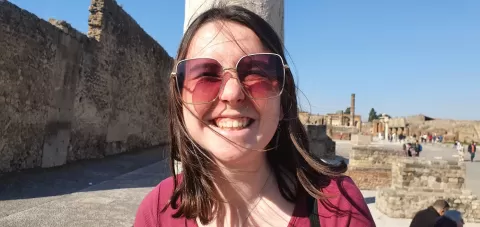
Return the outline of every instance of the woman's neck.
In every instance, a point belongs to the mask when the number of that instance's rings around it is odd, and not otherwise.
[[[277,180],[267,161],[265,152],[247,162],[242,164],[230,165],[222,165],[214,171],[214,183],[222,200],[219,205],[215,219],[207,225],[198,224],[199,227],[210,226],[287,226],[295,205],[284,199],[277,187]],[[269,217],[278,217],[273,219]]]
[[[271,187],[274,177],[267,160],[265,152],[259,155],[254,159],[250,160],[248,163],[231,165],[221,164],[214,173],[215,177],[214,182],[222,199],[232,205],[239,203],[248,204],[255,201],[257,198],[261,197],[262,192]]]

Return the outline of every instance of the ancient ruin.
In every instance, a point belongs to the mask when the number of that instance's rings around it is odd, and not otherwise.
[[[322,159],[331,160],[335,159],[336,144],[327,134],[326,130],[326,126],[322,125],[305,125],[306,129],[309,140],[309,144],[310,150],[316,157]]]
[[[373,190],[380,188],[388,187],[391,185],[392,177],[392,163],[395,163],[398,158],[404,156],[404,152],[403,151],[385,147],[372,145],[357,145],[352,147],[349,154],[349,162],[347,175],[352,178],[360,189],[369,190]]]
[[[344,113],[344,111],[340,111],[336,113],[330,113],[323,115],[315,114],[311,114],[307,112],[302,112],[299,114],[301,122],[304,124],[325,125],[330,126],[351,126],[353,125],[356,129],[361,127],[361,115],[355,115],[355,94],[351,94],[351,100],[350,113]]]
[[[394,133],[398,135],[402,134],[406,136],[411,136],[415,135],[417,137],[425,134],[438,135],[443,137],[443,142],[452,142],[458,140],[464,143],[470,143],[471,141],[480,142],[480,121],[453,120],[443,119],[437,119],[422,115],[413,115],[415,116],[403,117],[396,117],[384,119],[377,119],[372,122],[364,123],[363,130],[364,133],[370,133],[374,136],[376,136],[380,133],[381,135]]]
[[[360,115],[355,115],[355,94],[351,94],[351,100],[350,113],[344,113],[342,110],[337,113],[331,113],[324,115],[315,114],[311,114],[307,112],[300,112],[299,115],[300,121],[305,125],[325,125],[327,128],[327,135],[333,139],[340,140],[350,140],[352,134],[356,134],[360,132],[362,127]]]
[[[113,0],[92,0],[88,21],[89,27],[87,35],[80,33],[64,21],[53,20],[45,21],[7,1],[0,2],[0,80],[0,126],[0,173],[36,167],[51,167],[82,159],[99,158],[137,148],[142,148],[161,144],[167,142],[166,111],[165,97],[167,93],[168,75],[173,65],[172,59],[162,47],[151,37]]]
[[[378,209],[389,217],[398,218],[413,218],[416,212],[430,206],[436,199],[444,199],[448,201],[452,208],[461,212],[466,222],[480,222],[480,200],[470,191],[465,189],[465,182],[466,172],[465,163],[458,163],[454,161],[436,160],[431,161],[420,158],[399,158],[393,165],[391,171],[392,179],[392,183],[390,187],[383,188],[377,191],[376,201],[376,205]]]

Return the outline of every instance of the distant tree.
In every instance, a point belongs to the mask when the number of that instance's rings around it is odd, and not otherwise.
[[[368,122],[371,122],[376,119],[379,119],[379,117],[376,112],[374,108],[371,108],[370,113],[369,111],[369,115]]]
[[[349,107],[348,106],[344,112],[344,114],[350,114],[351,112],[351,108]]]

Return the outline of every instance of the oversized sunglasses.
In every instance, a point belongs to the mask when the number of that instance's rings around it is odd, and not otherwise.
[[[172,78],[176,78],[176,87],[181,97],[184,92],[191,93],[191,101],[187,101],[182,98],[183,102],[191,104],[204,104],[213,102],[218,98],[226,83],[231,78],[237,79],[241,85],[243,92],[252,99],[267,99],[279,96],[282,93],[285,81],[285,69],[290,67],[285,65],[283,59],[280,55],[272,53],[258,53],[243,56],[238,61],[235,68],[224,68],[217,60],[209,58],[195,58],[182,60],[177,63],[175,71],[171,74]],[[226,75],[225,71],[231,71],[236,72],[236,77],[232,74]]]

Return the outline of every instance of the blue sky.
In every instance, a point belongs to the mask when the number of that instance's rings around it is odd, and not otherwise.
[[[404,116],[422,113],[433,117],[461,119],[480,120],[480,0],[474,0],[364,0],[360,1],[318,0],[285,0],[285,43],[289,56],[288,62],[295,67],[298,86],[306,97],[300,97],[302,109],[321,114],[344,109],[349,106],[351,93],[356,93],[356,112],[366,119],[369,111],[373,106],[378,112],[385,112],[393,116]],[[184,14],[184,0],[116,0],[136,21],[174,57],[175,53],[183,32]],[[66,20],[74,27],[86,34],[90,0],[9,0],[15,4],[45,19],[52,18]]]

